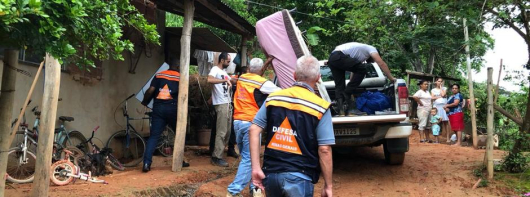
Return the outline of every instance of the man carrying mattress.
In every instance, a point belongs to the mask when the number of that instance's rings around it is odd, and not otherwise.
[[[332,73],[335,84],[335,92],[340,116],[348,115],[357,115],[362,113],[357,109],[355,109],[354,98],[352,98],[353,91],[359,86],[365,77],[367,70],[371,63],[376,62],[377,64],[392,83],[396,80],[392,75],[386,63],[381,58],[377,49],[370,45],[354,42],[350,42],[337,46],[330,55],[329,59],[327,63]],[[345,72],[347,71],[353,72],[353,76],[347,85],[345,85]]]
[[[228,186],[228,192],[227,197],[237,196],[241,196],[241,192],[250,181],[251,179],[251,169],[249,145],[249,129],[252,123],[251,122],[268,95],[281,89],[279,88],[270,81],[262,77],[264,71],[271,59],[269,58],[266,65],[264,66],[263,60],[259,58],[254,58],[250,61],[250,65],[248,68],[248,73],[241,75],[238,80],[233,102],[234,102],[234,110],[233,121],[237,144],[240,151],[241,159],[234,181]],[[251,183],[250,190],[254,189],[254,187]]]

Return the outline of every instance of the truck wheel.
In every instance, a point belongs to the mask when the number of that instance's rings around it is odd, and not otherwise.
[[[390,153],[387,148],[387,144],[386,143],[383,145],[384,151],[385,160],[388,164],[393,165],[402,165],[404,161],[405,156],[405,152],[397,153]]]

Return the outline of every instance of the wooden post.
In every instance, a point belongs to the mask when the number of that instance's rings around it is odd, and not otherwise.
[[[488,178],[490,181],[493,177],[493,141],[494,117],[493,96],[493,87],[492,80],[493,68],[489,67],[488,69],[487,88],[487,103],[488,101],[487,108],[487,148],[486,152],[487,156],[487,164]]]
[[[21,120],[22,120],[24,113],[27,107],[29,101],[31,97],[35,86],[40,76],[40,74],[44,64],[44,62],[41,62],[29,91],[24,103],[23,104],[22,109],[18,117],[18,119],[17,121],[11,130],[11,132],[9,140],[9,144],[11,145],[13,140],[14,140],[15,135]]]
[[[0,97],[0,177],[2,177],[0,180],[0,197],[4,197],[6,175],[5,177],[7,165],[8,152],[10,145],[9,140],[10,123],[11,123],[14,99],[15,95],[16,75],[17,74],[19,51],[17,50],[6,49],[4,52],[4,60]]]
[[[193,24],[194,8],[194,0],[184,0],[184,21],[181,39],[180,69],[180,77],[178,99],[178,107],[177,116],[176,135],[174,145],[172,165],[172,172],[181,171],[184,153],[185,139],[187,123],[188,111],[188,99],[189,77],[190,48],[191,37]]]
[[[248,66],[247,63],[247,44],[246,46],[247,37],[244,35],[242,35],[241,48],[241,56],[242,54],[241,61],[241,66],[244,68]]]
[[[60,85],[60,81],[61,67],[57,59],[47,53],[46,56],[44,88],[41,115],[41,119],[39,127],[38,145],[36,155],[35,178],[32,185],[31,197],[48,196],[50,180],[50,168],[52,161],[53,141],[56,119],[58,101]]]
[[[473,88],[472,72],[471,68],[471,64],[469,48],[469,43],[468,28],[466,22],[466,18],[463,19],[463,20],[465,39],[466,46],[465,46],[467,65],[469,93],[470,99],[470,109],[472,130],[473,142],[473,146],[476,150],[478,147],[478,140],[476,126],[476,117],[475,100]]]
[[[501,76],[502,71],[503,59],[500,60],[499,73],[497,83],[495,90],[494,104],[495,103],[497,103],[497,100],[499,95],[500,85],[499,87]]]

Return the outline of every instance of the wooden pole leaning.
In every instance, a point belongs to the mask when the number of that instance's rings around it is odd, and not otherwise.
[[[193,23],[194,11],[195,7],[194,4],[194,0],[184,0],[184,22],[181,39],[180,70],[180,80],[179,84],[177,118],[176,133],[174,145],[172,164],[172,172],[181,171],[183,161],[184,153],[186,130],[187,125],[188,109],[188,100],[189,78],[190,46]]]

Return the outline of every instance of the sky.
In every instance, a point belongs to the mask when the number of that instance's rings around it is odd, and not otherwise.
[[[496,84],[498,76],[500,61],[502,59],[506,69],[502,71],[500,86],[509,91],[518,91],[520,90],[519,86],[515,85],[511,82],[507,81],[502,81],[507,72],[516,70],[523,71],[528,76],[529,71],[527,71],[521,66],[526,63],[528,59],[528,53],[527,46],[524,41],[523,38],[512,29],[491,29],[492,24],[486,24],[485,29],[495,40],[494,48],[485,53],[484,59],[486,60],[485,65],[478,74],[475,70],[473,77],[473,81],[480,82],[485,82],[487,79],[487,68],[490,67],[494,68],[493,75],[493,83]]]

